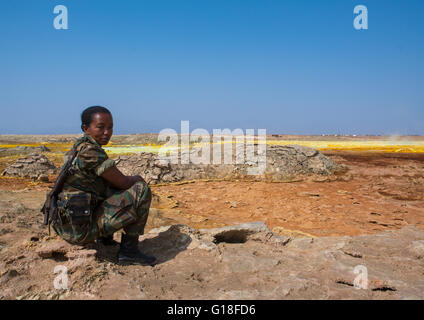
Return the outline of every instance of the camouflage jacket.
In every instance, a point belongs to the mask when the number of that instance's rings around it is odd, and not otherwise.
[[[112,159],[109,159],[103,148],[93,138],[88,135],[85,135],[76,141],[78,153],[71,166],[69,175],[64,182],[62,193],[80,191],[89,192],[96,203],[104,200],[111,195],[113,191],[108,182],[100,176],[107,170],[116,164]],[[66,163],[67,159],[72,156],[72,151],[69,151],[65,156],[64,164]]]

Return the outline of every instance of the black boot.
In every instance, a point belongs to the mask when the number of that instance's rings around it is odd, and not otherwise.
[[[133,236],[123,233],[121,238],[121,242],[120,249],[118,253],[118,263],[123,264],[136,264],[149,265],[153,265],[156,260],[156,258],[152,256],[147,255],[141,252],[138,248],[138,236]]]
[[[113,235],[109,235],[111,236],[101,237],[97,238],[97,244],[104,244],[102,245],[107,246],[118,245],[119,243],[113,239]]]

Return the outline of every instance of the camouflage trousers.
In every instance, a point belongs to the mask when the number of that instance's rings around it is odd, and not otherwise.
[[[142,182],[137,182],[130,188],[124,191],[119,191],[113,194],[94,208],[92,215],[92,221],[84,225],[76,225],[68,222],[62,223],[55,223],[52,226],[56,233],[65,240],[74,244],[83,244],[92,242],[99,237],[111,235],[122,228],[126,234],[133,235],[140,235],[144,233],[144,228],[146,224],[152,197],[151,191],[148,185]],[[62,215],[66,217],[66,207]]]

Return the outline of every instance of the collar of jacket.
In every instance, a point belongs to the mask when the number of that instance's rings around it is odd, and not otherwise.
[[[97,146],[101,147],[101,145],[94,140],[90,135],[86,134],[84,134],[83,138],[85,138],[91,142],[92,143],[96,145]]]

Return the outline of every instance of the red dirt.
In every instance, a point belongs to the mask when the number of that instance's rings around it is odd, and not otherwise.
[[[207,224],[231,224],[261,220],[278,233],[291,233],[287,230],[294,230],[317,236],[355,235],[375,233],[389,229],[398,229],[408,224],[414,224],[424,229],[424,154],[404,154],[327,152],[326,154],[339,163],[349,166],[349,172],[335,181],[327,182],[318,182],[310,181],[282,183],[248,182],[197,182],[186,184],[154,187],[154,191],[162,195],[168,195],[177,203],[178,209],[187,214],[204,218],[198,220],[203,228]],[[194,227],[199,227],[199,222],[190,224]]]

